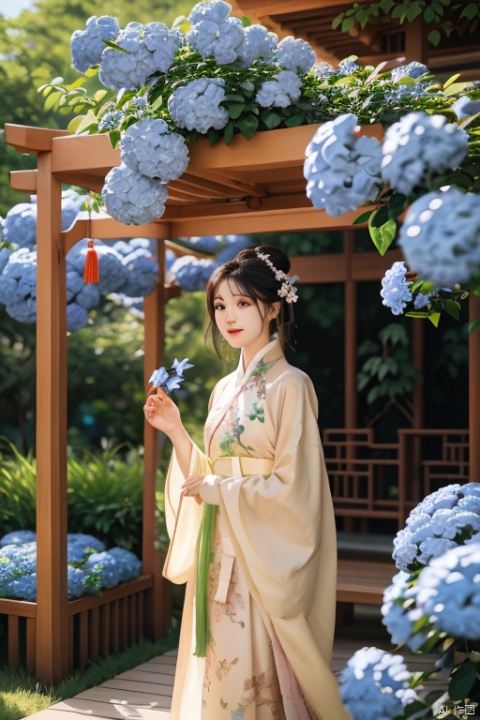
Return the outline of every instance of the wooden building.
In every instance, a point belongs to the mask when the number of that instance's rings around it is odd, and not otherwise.
[[[237,135],[230,144],[212,147],[205,138],[192,146],[188,172],[169,186],[170,196],[162,219],[136,228],[137,235],[158,240],[159,273],[157,288],[145,301],[145,385],[152,368],[162,365],[164,306],[176,290],[165,285],[164,256],[167,241],[183,236],[331,228],[344,232],[344,252],[294,258],[292,270],[308,283],[340,282],[345,286],[345,427],[326,430],[324,438],[337,516],[352,519],[390,518],[401,527],[410,509],[438,483],[479,479],[480,444],[467,441],[480,433],[480,399],[477,373],[480,365],[480,332],[470,336],[470,409],[468,430],[425,430],[421,392],[415,393],[413,428],[400,431],[396,443],[377,444],[372,429],[358,427],[356,380],[357,317],[356,296],[358,282],[380,279],[399,254],[395,249],[382,258],[376,251],[355,253],[352,223],[358,211],[334,219],[313,207],[306,196],[303,169],[305,148],[318,126],[306,126],[258,133],[250,142]],[[61,229],[61,185],[65,182],[99,192],[107,172],[120,162],[119,150],[113,150],[107,135],[71,136],[67,132],[10,125],[6,127],[6,141],[20,151],[38,154],[38,170],[12,173],[13,187],[38,196],[37,273],[37,547],[37,603],[0,599],[0,614],[8,615],[8,652],[12,666],[26,653],[27,667],[42,681],[55,684],[76,666],[84,667],[88,659],[120,649],[142,636],[159,637],[168,623],[168,590],[161,574],[160,560],[154,549],[155,523],[155,472],[159,457],[154,430],[145,425],[145,475],[142,577],[96,596],[67,601],[66,374],[67,363],[65,255],[71,247],[89,234],[105,240],[131,236],[131,229],[109,218],[80,221],[65,233]],[[346,559],[339,565],[338,603],[381,602],[381,595],[393,572],[392,563],[372,563]],[[313,10],[319,14],[314,26],[323,32],[327,5],[330,13],[339,11],[340,3],[300,0],[294,4],[295,13],[287,12],[292,2],[239,0],[243,11],[291,32],[290,22],[303,22]],[[418,366],[422,361],[423,325],[417,320],[413,333],[413,360]],[[382,490],[385,472],[393,467],[396,473],[396,497],[386,498]],[[429,458],[422,450],[423,440],[437,434],[441,456]],[[341,44],[319,55],[328,61],[354,52]],[[370,125],[363,132],[380,138],[383,128]],[[480,300],[472,297],[471,314],[480,314]],[[311,40],[313,31],[310,18],[307,33],[301,24],[296,26]]]

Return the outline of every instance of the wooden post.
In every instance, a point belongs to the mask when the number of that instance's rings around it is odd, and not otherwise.
[[[144,480],[143,513],[142,556],[144,574],[152,575],[153,587],[146,595],[144,622],[145,635],[153,639],[160,637],[166,629],[165,615],[168,614],[168,608],[164,606],[166,581],[162,578],[160,557],[154,546],[156,535],[156,476],[160,455],[157,431],[145,421],[144,436]],[[158,240],[158,280],[156,290],[144,299],[144,342],[145,346],[144,367],[144,386],[148,388],[148,379],[153,371],[163,364],[165,312],[164,287],[165,277],[165,248],[163,240]]]
[[[50,152],[40,152],[38,158],[37,254],[37,401],[36,414],[37,500],[37,606],[36,663],[38,680],[48,684],[58,683],[67,673],[68,639],[67,588],[67,474],[66,451],[67,395],[66,280],[65,255],[61,234],[61,183],[52,173]]]
[[[347,430],[346,441],[347,439],[346,460],[355,460],[355,446],[347,444],[354,439],[354,435],[348,434],[348,430],[357,427],[357,339],[357,286],[356,281],[352,279],[352,269],[354,253],[355,231],[349,230],[344,232],[344,251],[346,258],[345,298],[344,309],[345,342],[344,351],[345,405],[345,426]],[[343,525],[345,532],[354,532],[355,518],[345,517]],[[347,463],[347,470],[353,471],[353,464]],[[363,528],[366,521],[361,520]]]
[[[419,378],[415,379],[413,385],[413,418],[412,427],[416,429],[424,428],[424,385],[423,381],[424,359],[424,321],[420,319],[412,319],[412,363],[419,374]],[[422,497],[421,455],[422,451],[422,445],[421,436],[416,436],[413,441],[413,449],[411,461],[411,469],[414,473],[410,477],[410,483],[415,486],[414,492],[417,497]]]
[[[428,42],[425,23],[422,14],[413,21],[405,25],[405,62],[417,61],[421,63],[427,64],[429,55],[428,50]]]
[[[470,482],[480,482],[480,388],[478,375],[480,368],[480,329],[474,332],[469,334],[469,478]],[[471,293],[469,302],[470,316],[470,322],[480,315],[480,298]]]

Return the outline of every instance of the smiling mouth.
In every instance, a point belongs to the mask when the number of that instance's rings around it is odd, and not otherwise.
[[[227,332],[230,334],[236,334],[242,331],[242,329],[235,329],[233,330],[228,330]]]

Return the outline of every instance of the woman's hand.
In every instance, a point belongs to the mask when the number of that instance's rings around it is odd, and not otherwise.
[[[161,388],[158,388],[157,394],[148,397],[143,408],[146,420],[155,428],[163,432],[170,437],[176,433],[182,426],[181,418],[179,410],[175,404]]]
[[[187,477],[182,487],[181,497],[194,497],[197,503],[201,505],[202,501],[199,492],[205,477],[205,475],[199,474],[194,474]]]

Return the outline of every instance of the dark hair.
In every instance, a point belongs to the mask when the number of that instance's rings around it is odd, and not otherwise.
[[[290,261],[283,251],[273,246],[267,245],[263,245],[253,248],[248,248],[239,252],[234,259],[217,268],[210,277],[206,287],[206,296],[207,308],[210,321],[208,329],[211,333],[216,352],[220,357],[220,335],[215,320],[214,296],[219,284],[226,279],[233,280],[241,292],[257,303],[262,302],[268,307],[280,301],[280,309],[277,317],[271,321],[270,328],[271,335],[276,329],[282,347],[288,346],[294,349],[295,345],[293,334],[294,321],[292,303],[287,303],[285,298],[278,295],[278,291],[281,287],[282,281],[276,279],[275,273],[262,259],[257,256],[257,252],[266,253],[276,269],[280,270],[287,274],[290,269]]]

